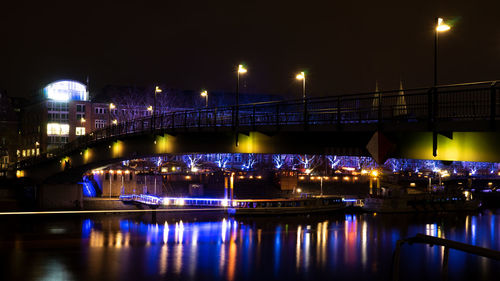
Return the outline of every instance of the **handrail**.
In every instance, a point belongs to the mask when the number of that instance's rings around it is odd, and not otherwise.
[[[57,157],[62,156],[71,151],[83,148],[96,142],[125,135],[141,134],[147,132],[161,132],[165,130],[218,128],[225,127],[237,131],[242,127],[271,126],[278,128],[288,125],[301,125],[306,131],[310,126],[319,125],[325,125],[329,128],[336,129],[356,123],[361,124],[373,124],[380,128],[384,124],[407,122],[413,124],[417,122],[428,123],[429,130],[435,130],[435,124],[441,121],[482,120],[489,120],[491,129],[495,128],[496,123],[500,118],[500,88],[496,81],[485,81],[448,85],[442,85],[432,88],[404,89],[404,96],[400,95],[400,90],[383,91],[348,95],[277,101],[273,101],[191,110],[175,111],[129,120],[93,131],[89,134],[80,137],[52,153]],[[18,162],[19,166],[28,166],[43,159],[47,155],[23,159]]]
[[[365,92],[346,94],[334,95],[330,95],[318,97],[306,97],[305,100],[317,100],[336,98],[355,97],[367,95],[379,94],[394,93],[400,93],[401,89],[393,89],[391,90],[376,91]],[[442,85],[438,85],[431,88],[438,88],[436,89],[444,88],[461,87],[465,86],[484,85],[490,85],[494,83],[500,82],[500,80],[491,80],[489,81],[471,82],[451,84]],[[254,103],[240,104],[239,107],[246,106],[259,105],[270,104],[274,104],[284,102],[298,102],[302,103],[305,99],[299,98],[301,99],[278,100],[274,101],[256,102]],[[424,91],[429,90],[429,87],[419,87],[417,88],[411,88],[403,89],[403,91],[407,92],[420,91]],[[218,107],[209,107],[204,109],[208,110],[213,109]],[[230,108],[231,107],[236,105],[224,106]]]
[[[449,248],[472,254],[496,260],[500,260],[500,251],[497,251],[486,248],[476,246],[451,240],[422,234],[418,233],[415,237],[397,240],[396,247],[393,256],[393,262],[392,281],[399,281],[399,267],[401,246],[405,243],[412,244],[414,243],[427,244],[431,246],[436,245],[445,247],[444,249],[444,253],[442,269],[442,279],[447,281],[448,275],[448,266]]]

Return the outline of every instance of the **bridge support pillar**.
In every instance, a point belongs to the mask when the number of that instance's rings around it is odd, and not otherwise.
[[[234,186],[234,173],[231,173],[230,182],[230,197],[231,207],[232,205],[233,198]]]
[[[373,195],[373,181],[372,177],[370,177],[369,182],[369,194],[372,195]]]
[[[228,198],[228,189],[229,183],[228,185],[229,178],[226,176],[224,176],[224,199],[227,200]]]
[[[83,194],[82,185],[77,183],[55,183],[51,184],[44,184],[40,186],[38,190],[39,194],[38,198],[39,200],[39,208],[46,210],[77,210],[82,209]]]

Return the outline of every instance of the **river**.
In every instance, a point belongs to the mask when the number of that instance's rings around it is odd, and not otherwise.
[[[202,212],[188,214],[172,213],[133,213],[121,214],[0,216],[0,254],[2,280],[248,280],[390,280],[392,270],[392,256],[397,240],[420,233],[449,239],[500,251],[500,210],[487,210],[479,213],[415,214],[336,214],[316,216],[294,216],[247,218],[232,218],[220,213]],[[414,244],[402,246],[400,266],[401,280],[440,280],[441,266],[444,251],[442,247]],[[449,280],[496,280],[500,273],[500,262],[456,251],[450,249],[449,268]]]

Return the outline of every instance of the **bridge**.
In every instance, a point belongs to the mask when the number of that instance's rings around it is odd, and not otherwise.
[[[163,154],[206,153],[234,153],[315,154],[371,156],[380,163],[391,157],[399,158],[459,161],[500,162],[499,133],[500,105],[499,84],[495,81],[481,82],[440,86],[436,87],[387,91],[294,100],[276,101],[164,113],[149,117],[127,121],[98,130],[79,138],[56,151],[36,157],[32,157],[17,163],[14,169],[33,179],[43,180],[62,172],[80,177],[84,171],[114,162]]]

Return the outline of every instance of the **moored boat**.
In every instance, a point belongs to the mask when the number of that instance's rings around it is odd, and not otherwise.
[[[370,197],[365,199],[363,209],[372,212],[392,213],[413,212],[436,212],[459,211],[472,211],[478,209],[480,205],[480,201],[469,198],[460,194],[453,195],[437,194],[418,194],[410,195],[406,194],[406,195],[386,197]]]
[[[292,214],[302,214],[317,213],[337,211],[342,210],[347,206],[341,197],[314,197],[312,198],[280,199],[270,199],[248,200],[233,200],[232,207],[228,207],[228,213],[232,215],[269,215]]]

